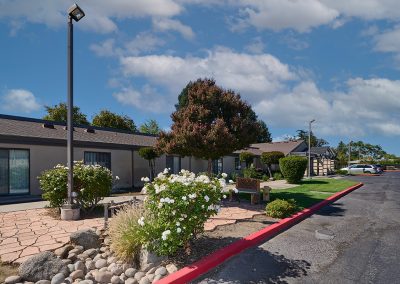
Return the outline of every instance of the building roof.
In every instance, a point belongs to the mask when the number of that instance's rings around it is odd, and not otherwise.
[[[279,142],[263,143],[259,143],[251,144],[249,147],[242,150],[237,151],[234,153],[240,153],[245,151],[253,153],[255,155],[260,156],[263,152],[267,152],[278,151],[283,153],[287,155],[292,152],[297,151],[303,151],[302,146],[306,146],[304,140],[297,140],[293,141],[285,141]]]
[[[313,153],[319,156],[332,157],[336,156],[334,151],[331,147],[327,146],[322,146],[320,147],[311,147],[311,153]]]
[[[0,114],[0,142],[7,143],[32,144],[59,145],[66,145],[67,132],[65,123],[29,118],[14,116]],[[114,129],[80,125],[74,127],[74,145],[79,146],[101,147],[120,148],[126,148],[128,149],[146,146],[155,146],[157,136],[140,133],[132,133],[125,131]],[[55,128],[48,128],[44,126],[46,124],[51,125]],[[95,130],[92,134],[88,129]]]

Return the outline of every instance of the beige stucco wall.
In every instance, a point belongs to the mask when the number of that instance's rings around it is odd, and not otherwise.
[[[60,146],[27,145],[23,144],[10,144],[0,143],[0,148],[17,149],[25,149],[30,150],[30,194],[35,195],[40,195],[41,193],[37,177],[44,171],[52,168],[58,164],[62,164],[66,165],[67,161],[67,151],[66,147]],[[111,153],[111,171],[113,172],[113,176],[119,176],[119,180],[115,185],[115,187],[131,187],[132,183],[132,155],[130,150],[115,150],[92,148],[82,148],[76,147],[74,150],[74,160],[83,160],[84,156],[84,151],[103,152]]]
[[[223,158],[223,172],[229,174],[235,172],[235,157],[233,156],[226,156],[224,157]]]

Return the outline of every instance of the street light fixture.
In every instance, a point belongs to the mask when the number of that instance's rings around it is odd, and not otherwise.
[[[68,198],[67,205],[63,208],[66,210],[62,210],[61,219],[66,220],[72,220],[79,219],[79,209],[73,208],[73,198],[72,194],[73,190],[73,144],[73,20],[77,22],[82,19],[85,15],[84,11],[76,4],[73,4],[68,10],[68,27],[67,50],[67,85],[68,101],[67,110],[68,108],[67,117],[67,152],[68,174]]]
[[[311,119],[313,120],[309,121],[309,133],[308,150],[308,177],[310,180],[311,176],[311,125],[314,121],[315,123],[315,119]]]

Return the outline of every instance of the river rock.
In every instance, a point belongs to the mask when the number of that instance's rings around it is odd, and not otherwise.
[[[70,235],[71,244],[72,243],[78,245],[83,246],[84,249],[87,250],[91,248],[98,248],[100,245],[99,237],[93,229],[83,229],[75,232]]]
[[[59,273],[55,275],[51,280],[51,284],[59,284],[64,283],[65,277],[66,276],[62,273]]]
[[[6,278],[4,283],[7,284],[15,284],[19,282],[21,282],[21,277],[18,275],[13,275],[15,276],[10,276]]]

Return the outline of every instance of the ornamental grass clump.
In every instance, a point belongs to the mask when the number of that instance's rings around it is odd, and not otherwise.
[[[167,169],[162,173],[158,174],[154,181],[145,183],[144,190],[148,194],[144,204],[147,215],[139,219],[145,247],[159,255],[171,255],[177,252],[178,249],[185,248],[189,251],[189,241],[204,230],[204,224],[211,216],[216,215],[220,208],[220,202],[221,198],[226,198],[227,192],[225,179],[227,174],[222,174],[222,178],[210,178],[205,175],[196,175],[190,171],[183,170],[178,174],[169,174]]]
[[[109,231],[109,235],[111,243],[110,247],[117,257],[122,260],[128,261],[133,260],[137,262],[139,258],[142,245],[143,242],[144,244],[143,235],[141,232],[141,220],[143,220],[145,214],[143,208],[138,207],[134,208],[130,207],[126,207],[121,210],[110,220]]]

